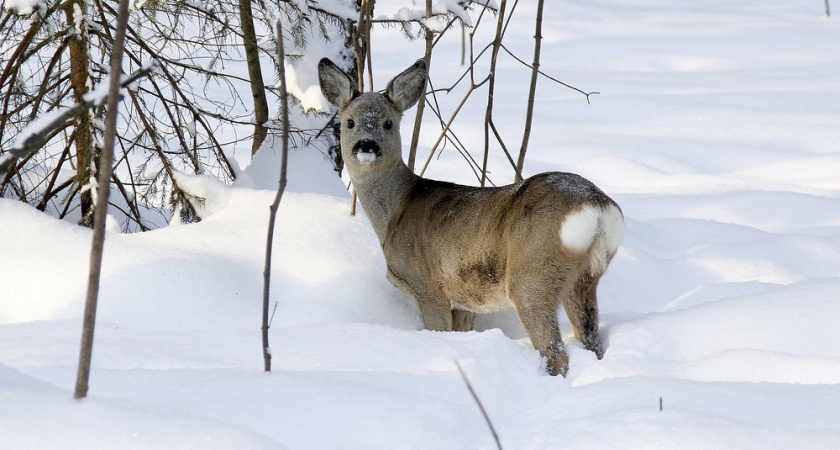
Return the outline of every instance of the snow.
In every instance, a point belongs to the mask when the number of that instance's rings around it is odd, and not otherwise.
[[[284,62],[285,66],[286,84],[287,91],[299,100],[304,111],[314,110],[318,112],[326,112],[329,108],[329,103],[320,91],[318,74],[317,69],[320,59],[326,57],[336,62],[341,68],[346,70],[350,68],[343,46],[331,41],[327,41],[320,33],[319,26],[310,26],[303,30],[305,44],[304,48],[299,48],[287,31],[284,35],[284,51],[290,55],[295,54],[300,56],[290,61]],[[351,14],[350,20],[358,20],[358,13],[344,0],[333,0],[317,5],[336,14]],[[331,36],[342,36],[339,26],[327,20],[323,25]],[[287,21],[283,23],[284,31],[290,29],[290,25]],[[275,87],[280,88],[279,80]],[[350,12],[342,13],[345,9]],[[301,5],[306,3],[301,1]]]
[[[459,19],[462,23],[468,27],[472,27],[472,21],[464,6],[461,5],[458,0],[439,0],[432,6],[432,12],[440,14],[452,14]]]
[[[46,3],[46,0],[4,0],[4,6],[7,11],[15,11],[21,15],[27,15],[31,14],[34,10],[39,8]]]
[[[277,142],[264,145],[233,187],[204,176],[177,175],[179,186],[204,199],[201,222],[142,233],[107,235],[90,395],[81,402],[72,400],[91,232],[8,198],[0,202],[0,448],[190,448],[389,449],[412,448],[490,449],[496,446],[454,363],[462,365],[506,449],[743,449],[840,449],[840,157],[840,79],[840,21],[823,18],[822,2],[649,0],[570,1],[545,10],[542,70],[597,95],[589,106],[583,97],[541,78],[525,175],[558,169],[587,177],[618,202],[625,215],[624,239],[598,289],[605,354],[600,362],[575,339],[564,314],[559,317],[571,364],[566,378],[549,377],[513,312],[480,315],[473,333],[424,332],[414,306],[386,280],[381,248],[362,210],[351,218],[347,191],[315,147],[291,150],[288,187],[277,216],[271,300],[279,302],[270,333],[274,372],[263,374],[259,325],[265,231],[279,167]],[[511,149],[520,137],[530,72],[500,52],[493,119]],[[405,42],[397,29],[377,29],[373,47],[377,86],[402,71],[421,56],[424,42]],[[459,32],[439,42],[430,68],[440,87],[461,75]],[[470,101],[452,127],[477,157],[482,149],[484,106]],[[463,157],[448,147],[428,168],[431,178],[477,184]],[[533,5],[521,4],[508,30],[507,46],[520,57],[531,54]],[[501,151],[494,147],[488,164],[495,184],[510,183],[514,175]],[[418,158],[425,158],[441,125],[430,113],[424,122]],[[393,14],[406,2],[379,0],[377,14]],[[461,98],[457,93],[437,96],[443,111],[451,111]],[[413,124],[413,109],[401,123],[404,142]],[[494,27],[480,26],[475,42],[485,42]]]

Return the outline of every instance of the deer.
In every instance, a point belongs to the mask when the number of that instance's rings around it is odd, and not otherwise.
[[[426,94],[427,68],[422,59],[392,79],[383,92],[359,92],[354,81],[334,63],[325,57],[318,64],[320,86],[326,99],[337,108],[340,122],[340,150],[351,181],[384,253],[388,280],[417,306],[425,329],[437,331],[472,331],[476,314],[514,309],[534,347],[545,359],[548,374],[565,376],[570,364],[558,323],[559,306],[564,308],[575,337],[600,360],[605,355],[600,335],[596,287],[617,251],[623,235],[623,214],[617,203],[587,179],[573,173],[554,172],[538,174],[515,184],[497,187],[475,187],[424,178],[415,174],[403,161],[400,128],[401,115]]]

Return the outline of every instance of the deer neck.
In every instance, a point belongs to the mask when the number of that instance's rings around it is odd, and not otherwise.
[[[356,188],[357,194],[381,244],[383,243],[387,233],[389,223],[397,217],[404,208],[410,191],[420,177],[413,173],[403,162],[399,161],[391,167],[382,169],[367,173],[349,173]]]

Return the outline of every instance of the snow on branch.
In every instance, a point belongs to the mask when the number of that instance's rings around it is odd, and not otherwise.
[[[309,15],[311,10],[346,21],[350,21],[354,22],[358,20],[359,14],[354,2],[349,0],[322,0],[318,1],[306,0],[281,0],[290,4],[297,9],[304,15]]]
[[[6,0],[4,6],[7,11],[16,13],[23,16],[27,16],[31,14],[36,10],[42,10],[47,6],[48,0]]]
[[[431,17],[427,18],[424,9],[402,8],[392,15],[381,15],[372,19],[371,23],[393,24],[413,22],[421,24],[435,31],[439,31],[443,26],[437,23],[437,19],[443,18],[456,17],[468,27],[472,27],[472,21],[468,14],[468,10],[473,6],[485,7],[494,11],[499,9],[495,0],[439,0],[434,4]],[[346,0],[282,0],[296,8],[305,15],[312,11],[346,21],[357,22],[359,18],[359,13],[353,3]]]
[[[22,158],[39,150],[46,142],[51,132],[87,109],[101,105],[106,101],[108,93],[108,82],[100,83],[98,88],[84,96],[83,101],[69,108],[58,110],[45,114],[29,123],[18,135],[15,143],[6,155],[0,158],[0,175],[5,174],[12,165],[15,159]],[[124,89],[141,79],[148,76],[158,68],[157,60],[152,62],[132,74],[120,83],[120,87]]]

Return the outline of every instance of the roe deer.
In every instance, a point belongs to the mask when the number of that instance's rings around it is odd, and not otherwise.
[[[341,153],[359,198],[381,244],[387,264],[387,278],[418,306],[426,329],[444,331],[472,329],[475,314],[514,308],[533,345],[546,359],[550,375],[565,374],[569,365],[558,324],[558,309],[562,302],[576,337],[601,360],[604,352],[599,334],[596,286],[618,248],[623,232],[623,216],[619,206],[592,183],[575,174],[553,172],[537,175],[515,184],[501,187],[479,188],[420,178],[403,163],[399,128],[402,112],[414,105],[424,93],[427,73],[423,59],[390,81],[384,93],[358,93],[354,82],[330,60],[322,59],[319,65],[320,87],[328,100],[338,108],[341,125]]]

